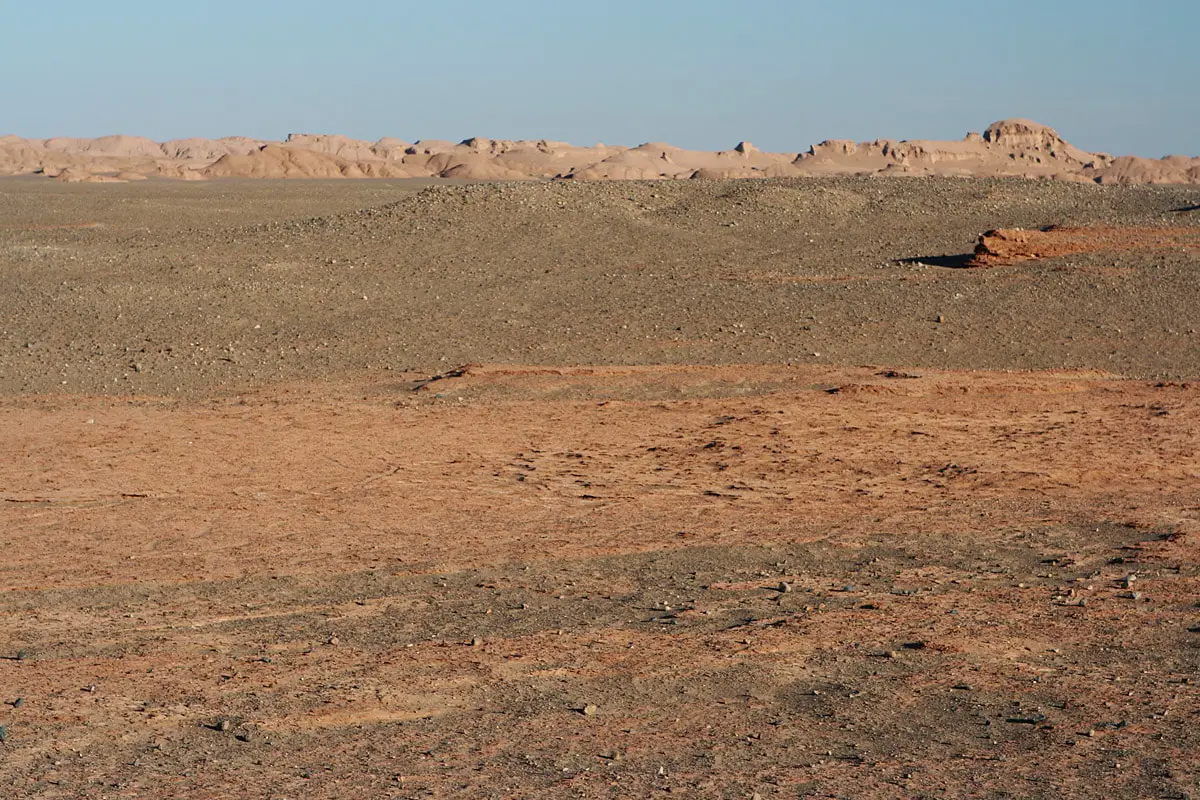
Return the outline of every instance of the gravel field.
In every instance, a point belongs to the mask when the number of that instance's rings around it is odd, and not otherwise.
[[[1200,255],[1189,243],[1200,216],[1194,187],[1123,187],[1001,180],[861,179],[720,182],[460,184],[392,181],[69,184],[28,179],[0,180],[0,487],[0,798],[629,798],[1200,798]],[[978,269],[960,268],[984,230],[1078,225],[1055,236],[1061,253],[1102,227],[1107,249]]]
[[[1200,374],[1200,255],[1195,250],[1095,253],[988,270],[951,270],[937,257],[967,254],[985,229],[1074,224],[1186,226],[1200,224],[1195,187],[1117,187],[1014,180],[863,179],[442,185],[419,189],[429,182],[229,182],[70,186],[26,179],[0,180],[0,262],[10,287],[1,295],[0,392],[194,395],[218,388],[327,377],[369,370],[435,372],[469,362],[565,364],[877,363],[962,369],[1095,369],[1135,377],[1190,377]]]

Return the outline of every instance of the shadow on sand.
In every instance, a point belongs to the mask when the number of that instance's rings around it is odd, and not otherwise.
[[[971,267],[974,253],[957,255],[923,256],[899,259],[896,263],[907,264],[921,264],[939,267],[958,269]]]

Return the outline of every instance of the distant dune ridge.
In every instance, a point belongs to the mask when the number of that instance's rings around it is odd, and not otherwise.
[[[1200,184],[1200,157],[1171,156],[1155,159],[1086,152],[1066,142],[1053,128],[1027,120],[1009,118],[956,141],[879,139],[874,141],[826,140],[800,153],[767,153],[744,141],[726,152],[693,151],[653,142],[634,147],[598,145],[584,148],[553,141],[514,141],[471,138],[457,144],[445,141],[407,142],[388,137],[373,143],[339,135],[291,134],[282,143],[241,137],[180,139],[159,143],[140,137],[118,135],[89,139],[68,138],[24,139],[12,135],[0,137],[0,175],[40,174],[67,181],[109,182],[151,177],[197,180],[212,178],[395,178],[434,177],[489,180],[731,179],[828,175],[941,176],[1006,176],[1087,182]]]

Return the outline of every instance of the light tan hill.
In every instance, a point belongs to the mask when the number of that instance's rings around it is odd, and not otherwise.
[[[94,174],[79,168],[69,167],[60,171],[54,176],[56,180],[67,183],[126,183],[129,179],[121,177],[103,174]]]
[[[202,172],[205,177],[303,178],[345,178],[343,171],[348,167],[347,163],[334,157],[303,148],[296,148],[275,144],[268,144],[245,155],[226,154]]]
[[[602,144],[584,148],[549,140],[517,141],[473,137],[457,144],[446,140],[420,140],[412,144],[392,137],[370,142],[333,134],[290,134],[282,144],[241,137],[176,139],[161,144],[136,136],[108,136],[95,139],[56,138],[43,140],[0,137],[0,175],[40,173],[52,176],[70,168],[73,174],[139,174],[184,179],[236,177],[261,178],[301,178],[436,177],[481,180],[562,179],[585,180],[740,179],[834,175],[1018,177],[1111,184],[1146,183],[1200,184],[1200,158],[1172,156],[1158,160],[1087,152],[1070,144],[1052,128],[1026,119],[1006,119],[956,141],[879,139],[863,142],[832,138],[812,146],[804,153],[769,153],[743,141],[729,151],[693,151],[654,141],[632,148]]]
[[[605,159],[629,149],[624,147],[599,144],[593,147],[576,147],[567,143],[545,140],[516,142],[480,139],[474,138],[462,143],[467,147],[491,154],[495,160],[510,169],[534,178],[551,178],[565,176],[578,169]]]
[[[797,174],[790,166],[796,155],[764,153],[745,142],[728,151],[710,152],[688,150],[657,142],[651,142],[618,153],[581,170],[577,170],[566,176],[575,179],[648,179],[779,177]]]
[[[264,142],[250,138],[234,136],[215,140],[199,138],[176,139],[163,143],[161,147],[162,155],[168,158],[212,162],[227,154],[246,155],[263,146]]]
[[[348,161],[374,160],[380,158],[373,144],[365,141],[353,139],[342,135],[310,134],[300,134],[292,133],[286,138],[284,143],[294,149],[302,149]]]
[[[1053,128],[1026,120],[1013,119],[995,122],[981,134],[971,133],[959,141],[909,140],[905,141],[881,140],[859,143],[843,140],[829,140],[813,147],[793,163],[803,175],[846,174],[996,176],[1011,176],[1036,178],[1065,177],[1081,174],[1087,168],[1098,174],[1110,164],[1108,155],[1087,153],[1067,143]]]
[[[164,154],[161,145],[147,138],[121,135],[113,135],[93,139],[55,138],[44,140],[43,147],[47,150],[76,154],[84,154],[122,158],[161,158]]]
[[[388,160],[400,160],[411,145],[411,144],[402,140],[391,137],[384,137],[380,139],[370,148],[376,157]]]
[[[1189,158],[1177,156],[1170,156],[1160,160],[1155,160],[1131,156],[1125,156],[1113,160],[1108,168],[1096,172],[1096,179],[1103,184],[1169,184],[1200,183],[1200,158]]]

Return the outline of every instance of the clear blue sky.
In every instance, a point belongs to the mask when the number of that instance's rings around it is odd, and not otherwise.
[[[957,138],[996,119],[1021,115],[1052,125],[1078,146],[1117,153],[1200,155],[1200,0],[852,0],[589,0],[324,1],[230,0],[0,0],[0,131],[31,137],[128,133],[159,139],[238,134],[277,139],[291,132],[338,132],[361,138],[552,138],[580,144],[662,142],[714,150],[747,138],[765,149],[793,152],[823,138]]]

